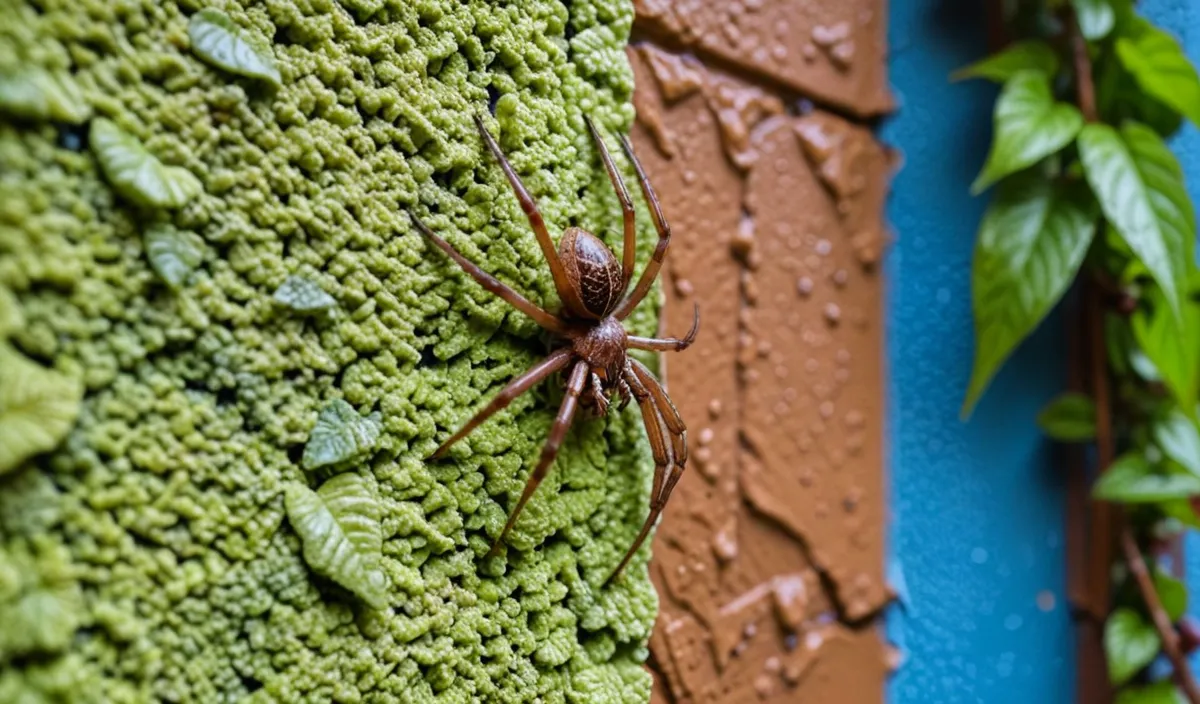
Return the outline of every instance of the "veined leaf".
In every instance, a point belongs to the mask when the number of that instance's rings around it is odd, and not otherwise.
[[[372,449],[378,440],[382,427],[377,413],[364,418],[348,403],[341,399],[334,399],[321,410],[303,453],[302,465],[306,470],[338,464],[351,460]]]
[[[358,596],[373,609],[384,609],[389,605],[385,591],[387,580],[380,566],[382,546],[380,506],[374,492],[358,473],[344,473],[335,476],[326,482],[315,492],[300,483],[292,482],[285,487],[285,505],[289,520],[302,541],[305,560],[314,571],[327,577]]]
[[[295,311],[303,313],[312,313],[329,309],[336,305],[336,300],[316,283],[300,275],[290,275],[274,294],[274,299],[279,303]]]
[[[19,118],[34,120],[50,119],[73,124],[81,124],[91,115],[91,109],[70,73],[62,70],[52,71],[38,66],[24,65],[10,72],[0,72],[0,112]]]
[[[179,289],[184,283],[186,279],[203,260],[203,250],[184,233],[167,224],[158,223],[150,226],[143,235],[144,243],[151,267],[166,284],[173,289]]]
[[[1155,442],[1165,455],[1196,476],[1200,478],[1200,429],[1197,428],[1196,423],[1180,410],[1175,409],[1166,417],[1156,422],[1153,427],[1153,434]],[[1193,366],[1200,363],[1200,359],[1192,358]]]
[[[32,456],[54,449],[62,441],[73,425],[78,414],[83,392],[82,383],[44,368],[28,359],[7,345],[0,343],[0,475],[7,473]]]
[[[140,205],[149,207],[180,208],[203,190],[199,180],[186,168],[164,165],[135,138],[122,131],[115,123],[105,118],[97,118],[92,121],[90,131],[90,146],[110,183],[123,196]]]
[[[983,220],[976,246],[973,269],[973,302],[976,332],[976,352],[973,372],[963,410],[964,415],[969,413],[998,369],[1020,342],[1032,332],[1068,288],[1081,264],[1094,235],[1096,212],[1091,197],[1082,185],[1053,184],[1037,173],[1021,174],[1002,184]]]
[[[195,13],[190,20],[188,31],[193,50],[201,59],[219,68],[235,74],[264,80],[277,87],[281,86],[282,80],[274,61],[274,56],[265,39],[239,27],[228,15],[218,9],[208,8]]]
[[[1097,41],[1107,36],[1113,29],[1116,17],[1115,11],[1109,0],[1071,0],[1080,30],[1084,37],[1091,41]]]
[[[1056,75],[1059,67],[1058,56],[1046,42],[1034,40],[1015,42],[1002,51],[956,71],[952,76],[952,80],[961,80],[973,78],[984,78],[995,82],[1004,83],[1021,71],[1039,71],[1048,76]]]
[[[1184,473],[1157,473],[1141,455],[1131,453],[1121,456],[1098,479],[1093,489],[1093,497],[1104,500],[1125,503],[1156,503],[1200,495],[1200,477]]]
[[[1195,215],[1184,185],[1179,163],[1154,131],[1136,123],[1129,122],[1118,132],[1108,125],[1090,124],[1083,128],[1078,139],[1079,151],[1087,176],[1107,219],[1147,268],[1162,289],[1173,312],[1178,315],[1193,249],[1192,239],[1195,233]]]
[[[1151,662],[1158,653],[1161,645],[1158,635],[1153,626],[1145,621],[1139,613],[1127,608],[1119,608],[1111,614],[1105,626],[1104,643],[1110,679],[1114,685],[1122,684]]]
[[[1180,695],[1175,685],[1168,681],[1139,687],[1125,688],[1118,693],[1116,704],[1186,704],[1186,700]]]
[[[1038,424],[1049,437],[1066,442],[1080,442],[1094,439],[1096,432],[1096,411],[1091,398],[1083,394],[1075,393],[1065,393],[1050,402],[1037,417]]]
[[[979,193],[1000,179],[1028,167],[1068,145],[1079,132],[1084,122],[1081,112],[1072,105],[1055,100],[1051,92],[1049,76],[1038,71],[1022,71],[1007,81],[997,102],[994,117],[994,135],[990,153],[983,170],[972,186],[972,192]]]
[[[1122,63],[1133,76],[1143,91],[1182,114],[1195,124],[1200,125],[1200,77],[1188,57],[1174,37],[1144,20],[1136,22],[1132,36],[1118,39],[1116,45],[1117,54]]]
[[[1200,382],[1197,360],[1200,360],[1200,306],[1192,302],[1185,303],[1182,312],[1182,325],[1176,322],[1175,317],[1159,293],[1159,302],[1150,313],[1140,309],[1132,315],[1131,326],[1139,349],[1152,364],[1159,377],[1184,409],[1195,409],[1197,402],[1197,387]],[[1142,378],[1150,378],[1146,373],[1142,370]]]

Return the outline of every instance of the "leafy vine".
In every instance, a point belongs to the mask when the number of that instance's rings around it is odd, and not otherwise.
[[[1072,572],[1071,598],[1082,617],[1104,620],[1103,643],[1109,681],[1120,704],[1156,704],[1181,701],[1200,704],[1200,689],[1185,656],[1197,644],[1196,629],[1185,615],[1188,589],[1167,570],[1162,547],[1188,527],[1200,527],[1200,392],[1200,275],[1195,264],[1196,216],[1184,184],[1183,171],[1165,141],[1187,119],[1200,125],[1200,78],[1176,39],[1135,12],[1133,0],[1016,0],[1006,5],[1006,33],[1016,41],[1002,51],[955,73],[955,78],[983,78],[1003,85],[995,107],[993,144],[972,192],[994,191],[977,238],[972,274],[977,354],[962,413],[969,414],[1009,355],[1065,297],[1073,302],[1072,346],[1084,353],[1071,360],[1074,388],[1050,403],[1037,420],[1049,437],[1093,450],[1074,454],[1093,461],[1092,503],[1083,506],[1088,538],[1068,547],[1086,548],[1088,554],[1069,556],[1084,566]],[[1071,481],[1087,482],[1082,465]],[[1156,666],[1162,654],[1170,667]]]

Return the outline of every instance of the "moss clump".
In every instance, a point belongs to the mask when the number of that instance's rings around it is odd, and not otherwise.
[[[546,350],[535,325],[475,285],[410,229],[405,211],[413,209],[466,253],[534,299],[556,306],[547,268],[498,167],[485,156],[469,115],[495,106],[489,123],[554,226],[583,225],[616,243],[618,209],[585,129],[584,112],[612,131],[629,126],[632,77],[620,51],[633,17],[628,1],[264,0],[219,3],[233,23],[269,43],[282,86],[216,69],[190,50],[189,18],[209,3],[198,0],[0,0],[0,76],[14,76],[32,66],[56,76],[69,74],[85,103],[72,112],[110,120],[165,168],[186,169],[202,188],[170,209],[119,195],[87,142],[90,123],[49,122],[0,109],[0,315],[14,353],[85,389],[76,421],[57,448],[28,458],[0,478],[0,621],[42,619],[23,639],[0,641],[0,701],[209,702],[234,701],[646,701],[650,682],[640,665],[657,604],[641,562],[610,589],[600,588],[644,517],[651,465],[634,411],[578,425],[554,470],[513,531],[507,556],[483,560],[540,449],[555,409],[555,391],[528,394],[438,462],[426,462],[437,441]],[[303,469],[301,458],[320,411],[337,398],[381,420],[378,438],[346,467],[370,482],[378,501],[387,608],[375,610],[305,563],[300,539],[285,517],[284,490],[295,483],[315,489],[329,477]],[[157,273],[146,235],[167,227],[195,246],[167,282]],[[311,282],[337,303],[319,315],[301,315],[273,299],[293,275]],[[635,321],[649,333],[652,308]],[[642,261],[654,239],[646,228]]]

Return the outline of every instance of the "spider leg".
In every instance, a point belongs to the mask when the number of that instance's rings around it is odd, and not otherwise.
[[[669,338],[649,338],[633,336],[628,336],[628,346],[635,349],[651,351],[682,351],[691,345],[694,341],[699,329],[700,319],[698,304],[694,306],[694,320],[691,328],[683,339]]]
[[[676,464],[682,472],[688,457],[687,436],[687,429],[685,423],[667,394],[661,384],[645,366],[636,360],[631,360],[631,366],[636,377],[647,389],[661,413],[665,424],[670,432],[675,451]]]
[[[609,403],[608,399],[604,395],[602,382],[597,372],[592,370],[591,375],[591,385],[590,390],[594,406],[595,416],[601,416],[606,414]]]
[[[624,320],[646,296],[658,274],[667,252],[671,237],[671,229],[663,214],[659,201],[648,179],[627,138],[622,135],[621,142],[623,150],[634,166],[642,192],[646,200],[659,237],[658,241],[650,261],[640,277],[636,286],[613,312],[613,316],[620,320]]]
[[[631,369],[627,369],[625,376],[638,403],[654,458],[655,466],[649,513],[637,536],[618,565],[605,582],[606,586],[617,578],[643,544],[661,511],[660,497],[663,493],[667,470],[675,461],[672,447],[666,443],[664,438],[665,422],[652,398]]]
[[[632,399],[631,389],[629,384],[624,377],[619,379],[617,388],[621,399],[619,410],[624,410],[628,405]]]
[[[462,255],[444,239],[437,235],[418,217],[410,212],[410,218],[418,230],[454,261],[468,274],[487,290],[510,304],[530,317],[542,327],[553,332],[564,333],[567,327],[555,316],[537,306],[517,292],[499,281]]]
[[[540,459],[528,480],[521,496],[500,534],[487,554],[487,557],[495,556],[531,496],[543,480],[560,447],[573,420],[579,396],[587,380],[588,366],[586,362],[578,361],[573,368],[567,385],[566,394],[542,450]]]
[[[474,416],[448,439],[439,446],[432,456],[433,460],[439,458],[455,443],[467,435],[497,412],[508,406],[511,402],[534,386],[554,373],[566,367],[570,359],[570,352],[566,349],[561,349],[554,352],[513,380],[493,398],[491,402]]]
[[[525,187],[478,114],[474,114],[474,119],[477,127],[486,146],[499,163],[525,214],[535,234],[551,272],[556,289],[564,305],[571,311],[580,315],[586,310],[577,292],[570,284],[564,267],[542,217],[534,200]]]
[[[627,289],[632,278],[635,262],[636,233],[634,208],[627,189],[613,161],[606,144],[590,118],[585,116],[585,121],[600,154],[605,168],[614,190],[617,194],[621,204],[623,216],[624,234],[622,257],[622,293]]]

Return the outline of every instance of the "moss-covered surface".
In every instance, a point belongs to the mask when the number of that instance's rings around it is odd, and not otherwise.
[[[0,322],[6,359],[25,358],[0,369],[0,389],[53,395],[46,403],[0,408],[0,435],[43,415],[64,427],[50,453],[36,446],[0,473],[0,701],[208,702],[235,701],[646,701],[650,682],[640,665],[657,604],[641,558],[621,583],[600,589],[645,514],[651,465],[634,410],[576,426],[554,470],[516,525],[506,556],[483,560],[540,449],[557,401],[553,387],[528,394],[438,462],[425,462],[439,440],[547,349],[534,324],[468,280],[411,229],[404,211],[413,209],[472,258],[537,301],[557,305],[541,253],[499,170],[485,155],[469,115],[495,107],[489,123],[556,229],[579,223],[615,242],[619,210],[583,125],[585,111],[610,131],[629,127],[632,77],[621,49],[633,19],[628,0],[486,2],[449,0],[256,0],[219,3],[236,25],[270,46],[283,86],[222,71],[190,51],[188,25],[201,0],[0,0],[0,120]],[[294,481],[315,489],[335,471],[360,472],[379,502],[388,609],[375,610],[310,567],[284,508],[284,487]],[[136,205],[137,174],[106,172],[89,142],[89,121],[107,117],[162,164],[190,171],[204,188],[180,207]],[[348,465],[304,470],[301,459],[320,410],[339,397],[383,427]],[[329,311],[284,305],[275,294],[293,274],[315,284],[337,302]],[[655,311],[647,305],[635,324],[648,333]],[[643,256],[653,238],[643,226]]]

